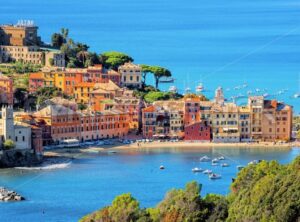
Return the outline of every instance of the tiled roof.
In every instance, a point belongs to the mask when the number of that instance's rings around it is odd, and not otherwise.
[[[61,105],[48,105],[48,106],[39,111],[34,113],[34,116],[46,117],[57,116],[64,115],[68,115],[79,114],[71,109]]]
[[[152,105],[143,109],[143,112],[155,112],[155,107]]]
[[[119,69],[141,69],[141,66],[134,64],[130,62],[126,63],[125,64],[120,66]]]

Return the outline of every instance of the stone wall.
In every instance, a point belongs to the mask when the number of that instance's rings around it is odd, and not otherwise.
[[[25,166],[32,166],[38,164],[42,162],[42,157],[37,156],[33,151],[34,150],[22,150],[12,149],[14,150],[0,151],[0,168],[18,167]]]

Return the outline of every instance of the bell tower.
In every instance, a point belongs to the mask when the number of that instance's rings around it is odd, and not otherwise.
[[[11,139],[9,140],[15,141],[14,121],[13,114],[13,107],[11,106],[4,106],[6,107],[2,107],[2,122],[3,132],[4,140]]]

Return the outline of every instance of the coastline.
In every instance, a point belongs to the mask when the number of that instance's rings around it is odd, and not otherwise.
[[[161,142],[153,141],[155,142],[150,142],[140,143],[126,144],[106,145],[108,146],[94,147],[93,146],[86,148],[65,148],[45,151],[44,155],[47,157],[57,157],[62,156],[73,157],[74,154],[83,153],[93,153],[105,151],[120,150],[128,150],[132,149],[136,150],[141,149],[155,149],[166,148],[164,149],[173,148],[188,148],[201,149],[226,147],[229,148],[291,148],[293,147],[300,148],[300,142],[294,143],[274,144],[270,142],[253,143],[249,144],[245,143],[222,143],[200,142]]]

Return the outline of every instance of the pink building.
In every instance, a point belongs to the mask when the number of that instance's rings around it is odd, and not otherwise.
[[[211,127],[206,124],[207,123],[201,122],[196,122],[185,126],[185,140],[204,141],[210,141],[211,139]]]

